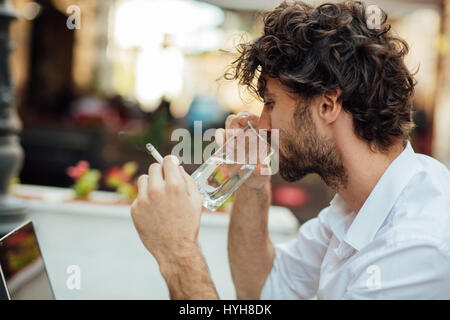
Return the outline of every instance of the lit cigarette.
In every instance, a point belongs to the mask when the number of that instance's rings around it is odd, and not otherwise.
[[[150,153],[155,159],[158,163],[162,164],[163,162],[163,157],[161,155],[151,143],[147,143],[146,146],[147,149]]]

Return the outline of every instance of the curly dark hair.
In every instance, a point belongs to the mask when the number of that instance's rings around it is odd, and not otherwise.
[[[238,58],[234,61],[224,76],[227,80],[239,80],[239,84],[245,86],[258,96],[263,99],[267,77],[276,78],[290,91],[306,99],[322,93],[340,89],[341,93],[339,99],[345,111],[352,114],[355,132],[360,137],[382,151],[386,150],[393,142],[393,137],[407,139],[409,132],[413,127],[412,116],[412,99],[416,82],[413,76],[404,64],[404,56],[409,52],[408,44],[402,39],[392,34],[390,25],[386,24],[387,14],[380,9],[381,17],[380,29],[370,29],[367,23],[366,5],[358,1],[346,1],[338,3],[326,3],[313,7],[301,1],[288,2],[284,1],[278,7],[264,14],[264,34],[251,43],[241,43],[238,47]]]

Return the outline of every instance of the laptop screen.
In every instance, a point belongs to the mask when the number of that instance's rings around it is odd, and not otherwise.
[[[26,300],[30,299],[43,300],[54,300],[54,295],[39,246],[33,225],[31,220],[0,239],[0,269],[8,298],[12,300]]]

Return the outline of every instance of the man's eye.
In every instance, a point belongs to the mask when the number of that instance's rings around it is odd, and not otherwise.
[[[267,102],[266,103],[265,101],[264,106],[266,106],[271,109],[273,109],[274,105],[274,102],[270,101]]]

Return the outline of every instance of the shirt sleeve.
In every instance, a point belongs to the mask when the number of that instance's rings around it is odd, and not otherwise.
[[[260,295],[260,299],[285,299],[289,300],[298,299],[306,299],[314,297],[317,292],[320,274],[320,268],[330,240],[331,232],[327,226],[326,222],[326,218],[328,207],[321,211],[317,217],[309,220],[300,227],[296,238],[284,243],[275,246],[275,254],[272,268],[266,280]]]
[[[348,286],[344,299],[450,299],[450,263],[448,247],[431,240],[422,240],[410,240],[386,246],[370,255],[353,262],[353,277]]]

